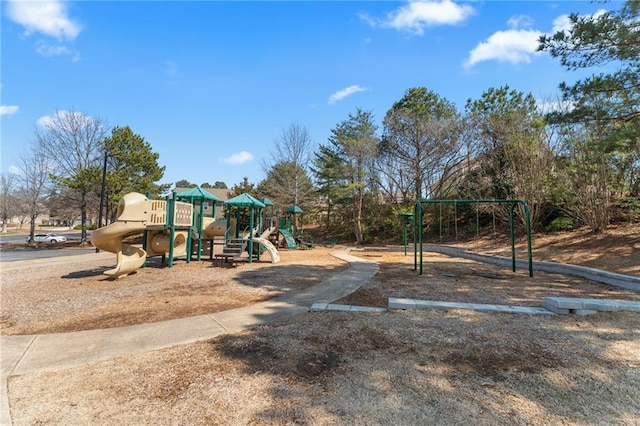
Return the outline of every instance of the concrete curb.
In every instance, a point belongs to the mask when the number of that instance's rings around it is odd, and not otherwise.
[[[384,313],[389,312],[387,308],[372,307],[349,305],[334,304],[320,303],[314,303],[310,309],[311,312],[330,311],[356,312],[363,313]]]
[[[550,310],[558,314],[564,314],[589,315],[601,311],[609,312],[626,311],[640,313],[640,302],[610,299],[576,298],[568,297],[549,296],[545,298],[545,307]]]
[[[498,312],[519,314],[542,315],[556,315],[551,311],[543,308],[535,307],[490,304],[447,302],[400,298],[389,298],[389,310],[424,309],[466,309],[487,312]]]

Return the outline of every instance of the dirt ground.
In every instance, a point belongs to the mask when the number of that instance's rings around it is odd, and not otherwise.
[[[453,310],[429,310],[371,314],[328,312],[308,313],[241,333],[225,335],[208,341],[58,371],[11,377],[8,384],[13,419],[17,425],[52,424],[321,424],[586,424],[640,425],[640,315],[631,313],[599,313],[588,317],[532,316]],[[231,268],[212,267],[209,263],[176,263],[172,269],[156,265],[115,281],[101,275],[115,260],[57,264],[46,268],[2,267],[2,334],[43,333],[125,325],[219,311],[259,301],[311,286],[348,266],[329,255],[332,249],[319,248],[303,251],[281,251],[281,264],[259,263]],[[640,300],[640,294],[575,278],[539,273],[533,278],[491,265],[430,254],[423,277],[413,271],[413,258],[398,252],[365,250],[351,253],[380,264],[380,272],[358,291],[336,303],[385,307],[387,297],[406,297],[436,300],[540,306],[546,294]],[[560,235],[537,238],[534,259],[564,262],[571,259],[596,267],[640,276],[640,226],[612,230],[602,236]],[[492,238],[471,243],[492,250]]]
[[[268,256],[253,264],[243,263],[236,267],[217,267],[209,260],[185,262],[175,261],[172,269],[160,263],[160,258],[150,258],[147,267],[115,280],[102,274],[115,265],[115,255],[78,263],[67,257],[63,263],[38,267],[29,262],[13,262],[2,265],[2,311],[0,318],[2,335],[40,334],[116,327],[213,313],[248,305],[300,290],[318,283],[347,267],[346,263],[330,255],[331,249],[319,247],[307,252],[303,250],[280,251],[282,262],[271,264]]]

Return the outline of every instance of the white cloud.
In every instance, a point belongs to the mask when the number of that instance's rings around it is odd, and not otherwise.
[[[380,25],[380,21],[375,18],[373,18],[366,13],[365,12],[361,12],[356,15],[360,18],[360,19],[370,26],[373,27]]]
[[[564,14],[559,16],[553,21],[553,25],[551,35],[555,34],[556,32],[565,31],[570,31],[572,27],[572,24],[568,14]],[[596,19],[608,12],[604,9],[600,9],[593,14],[589,16]]]
[[[37,42],[36,52],[39,54],[46,57],[66,55],[71,55],[71,50],[67,47],[63,45],[53,45],[47,44],[42,41]]]
[[[491,60],[496,60],[500,62],[506,62],[514,64],[531,62],[532,56],[542,54],[537,51],[539,37],[546,34],[541,31],[529,29],[532,23],[531,19],[525,15],[511,17],[507,23],[512,29],[501,31],[497,31],[484,41],[479,43],[470,53],[464,64],[465,68],[469,68],[480,62]],[[559,31],[566,31],[571,29],[571,23],[568,15],[560,15],[553,22],[552,32],[546,35],[552,35]],[[607,12],[602,9],[590,16],[597,18]]]
[[[36,122],[37,125],[43,128],[49,128],[53,126],[53,118],[50,116],[44,116],[37,119]]]
[[[464,67],[471,67],[480,62],[491,60],[497,60],[501,62],[508,62],[513,64],[522,63],[530,63],[532,55],[537,54],[538,40],[543,33],[536,30],[524,30],[510,29],[512,30],[499,31],[490,36],[486,41],[480,43],[471,51]]]
[[[238,153],[236,153],[227,158],[221,160],[224,162],[233,165],[243,164],[251,161],[255,158],[254,157],[250,152],[246,151],[242,151]]]
[[[362,87],[358,85],[352,85],[334,93],[329,97],[328,104],[333,104],[353,94],[360,92],[366,91],[367,89]]]
[[[9,0],[6,7],[7,17],[14,22],[23,26],[27,35],[34,33],[38,33],[59,39],[73,40],[78,36],[82,28],[80,24],[74,21],[68,16],[66,2],[59,0],[31,1],[16,0]]]
[[[20,175],[22,174],[22,170],[18,167],[13,165],[9,167],[8,172],[11,174],[16,175]]]
[[[463,21],[475,13],[474,9],[468,5],[460,5],[450,0],[415,0],[388,14],[385,19],[379,20],[372,18],[365,14],[359,14],[360,18],[372,26],[379,26],[387,28],[393,28],[402,31],[406,31],[418,35],[423,35],[425,27],[439,25],[451,25],[459,23]]]
[[[527,15],[517,15],[509,18],[507,22],[508,26],[513,29],[524,28],[530,28],[533,24],[533,19]]]
[[[545,102],[538,100],[536,102],[536,106],[539,112],[543,114],[546,114],[554,112],[569,112],[575,109],[575,102],[570,100],[553,101]]]
[[[553,22],[553,26],[552,29],[551,34],[555,34],[556,32],[563,31],[569,31],[572,27],[570,19],[568,14],[558,16]]]
[[[46,115],[48,116],[43,116],[37,119],[36,122],[37,125],[45,129],[54,127],[55,121],[62,117],[66,116],[69,112],[65,110],[59,110],[52,116]]]
[[[71,56],[72,62],[77,62],[80,60],[80,56],[77,51],[73,51],[66,46],[62,45],[63,44],[51,45],[41,40],[36,43],[36,52],[42,56],[46,57],[61,56]]]
[[[0,116],[5,115],[11,115],[17,113],[19,109],[19,107],[14,105],[0,105]]]
[[[53,128],[58,125],[63,125],[73,120],[74,122],[87,124],[96,119],[81,112],[72,112],[65,110],[57,110],[54,114],[40,117],[40,118],[36,120],[36,124],[41,127],[45,129],[49,129]]]

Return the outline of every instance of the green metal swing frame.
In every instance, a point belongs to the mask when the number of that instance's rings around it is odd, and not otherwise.
[[[442,199],[421,199],[416,201],[414,209],[414,270],[418,270],[419,265],[419,274],[423,276],[423,212],[423,204],[464,204],[508,204],[511,206],[510,211],[510,230],[512,261],[512,271],[516,272],[515,238],[514,215],[515,208],[518,204],[522,205],[525,213],[525,224],[527,239],[528,265],[529,269],[529,276],[533,278],[533,266],[531,236],[530,211],[528,204],[524,200],[516,199],[456,199],[452,200]]]

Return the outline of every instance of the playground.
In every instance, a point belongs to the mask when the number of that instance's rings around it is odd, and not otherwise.
[[[306,313],[251,330],[219,336],[212,340],[55,371],[34,373],[12,378],[9,387],[15,424],[56,423],[164,424],[179,421],[191,424],[418,424],[427,417],[441,424],[474,422],[487,424],[540,423],[595,423],[636,424],[640,414],[640,404],[635,396],[640,392],[640,316],[630,312],[602,313],[585,317],[557,317],[486,313],[461,310],[430,310],[377,314],[333,312]],[[49,265],[42,268],[12,265],[3,281],[3,334],[45,333],[121,326],[210,313],[302,291],[349,267],[330,253],[338,248],[317,247],[310,250],[279,250],[281,261],[275,265],[268,259],[232,268],[215,267],[208,261],[177,262],[171,267],[157,263],[115,281],[102,274],[113,266],[113,254],[103,253],[99,259]],[[398,251],[374,249],[351,252],[359,257],[378,263],[380,271],[360,289],[336,303],[378,307],[387,296],[541,306],[540,296],[552,294],[571,296],[640,300],[640,294],[580,279],[536,272],[534,279],[524,270],[512,274],[511,269],[429,253],[422,277],[413,270],[413,257]],[[637,226],[590,240],[572,240],[566,235],[537,239],[541,253],[535,260],[565,261],[568,257],[608,270],[636,275],[640,230]],[[29,278],[16,273],[21,267],[29,269]],[[598,256],[604,246],[612,256]]]

